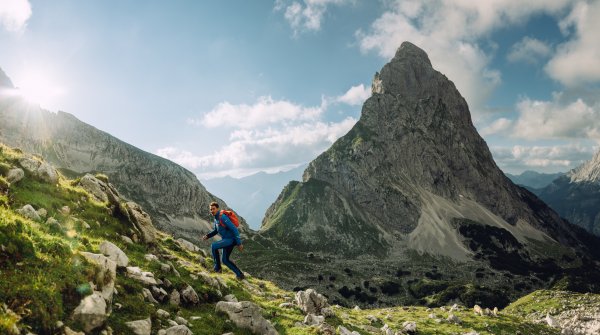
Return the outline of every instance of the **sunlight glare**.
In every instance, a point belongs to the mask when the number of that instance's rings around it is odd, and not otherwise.
[[[55,81],[53,81],[52,76],[49,75],[40,71],[35,71],[31,70],[23,73],[23,74],[15,79],[15,85],[19,89],[20,95],[33,104],[37,104],[41,107],[53,110],[60,110],[58,102],[67,92],[66,88]]]

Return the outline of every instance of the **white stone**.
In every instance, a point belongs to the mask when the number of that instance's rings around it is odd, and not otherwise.
[[[156,312],[157,316],[161,318],[168,318],[170,317],[170,313],[162,309],[158,309]]]
[[[20,209],[15,210],[23,216],[32,220],[36,221],[40,221],[41,219],[39,215],[35,209],[29,204],[25,205]]]
[[[118,267],[127,267],[129,260],[127,256],[121,249],[111,242],[105,241],[100,244],[99,249],[102,253],[111,259],[116,262]]]
[[[303,323],[306,325],[312,326],[313,325],[319,325],[323,323],[325,318],[322,316],[318,316],[311,313],[309,313],[309,314],[305,316]]]
[[[83,299],[73,313],[73,317],[76,321],[80,322],[85,332],[88,333],[94,329],[102,325],[107,320],[106,310],[107,306],[105,300],[100,292],[94,292],[93,294],[88,296]]]
[[[127,274],[127,276],[142,283],[146,285],[156,285],[158,284],[155,278],[154,279],[154,274],[150,272],[144,272],[138,267],[128,267],[126,268]]]
[[[125,323],[132,331],[135,335],[150,335],[151,333],[151,317],[146,319],[127,322]]]
[[[216,306],[217,311],[225,312],[228,316],[230,320],[234,322],[238,327],[248,329],[256,334],[271,335],[279,334],[274,327],[264,317],[263,318],[261,308],[249,301],[235,302],[229,302],[219,301]]]
[[[402,325],[405,333],[413,334],[417,332],[417,327],[416,322],[412,321],[405,321]]]
[[[100,254],[96,254],[85,252],[81,252],[81,255],[85,257],[89,261],[100,266],[96,274],[95,284],[100,286],[102,295],[106,301],[109,306],[112,301],[114,291],[116,276],[116,263],[112,260],[105,256]]]
[[[7,176],[7,178],[6,178],[9,183],[13,184],[18,182],[24,178],[24,172],[23,170],[19,168],[15,168],[8,171]]]
[[[180,246],[189,251],[196,252],[200,250],[200,248],[194,244],[182,238],[180,238],[175,241],[180,245]]]
[[[170,328],[166,329],[165,335],[193,335],[193,333],[187,326],[183,325],[177,325]]]

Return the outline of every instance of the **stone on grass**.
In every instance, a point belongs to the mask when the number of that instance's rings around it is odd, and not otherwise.
[[[102,253],[111,259],[116,262],[118,267],[127,267],[129,260],[127,256],[121,249],[111,242],[105,241],[100,244],[99,249]]]
[[[132,331],[135,335],[150,335],[151,333],[151,317],[146,319],[127,322],[125,323]]]
[[[193,335],[193,333],[187,326],[183,325],[177,325],[170,328],[166,329],[164,335]]]
[[[86,333],[88,333],[102,325],[107,319],[106,311],[107,307],[105,300],[100,292],[94,292],[93,294],[88,296],[83,299],[73,313],[73,319],[80,323]]]
[[[250,329],[254,334],[273,335],[278,334],[274,327],[262,315],[260,307],[249,301],[235,302],[231,302],[219,301],[216,306],[216,310],[227,314],[230,320],[240,328]]]

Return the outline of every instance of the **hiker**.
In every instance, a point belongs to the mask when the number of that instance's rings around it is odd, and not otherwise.
[[[211,246],[214,263],[214,271],[221,274],[221,260],[220,258],[219,249],[223,249],[222,262],[236,274],[236,278],[240,280],[244,279],[245,277],[243,273],[229,258],[234,247],[237,246],[240,251],[243,251],[243,245],[237,228],[223,211],[219,209],[219,205],[215,202],[210,202],[210,211],[214,218],[214,230],[203,236],[203,240],[206,240],[212,237],[218,233],[223,238],[219,241],[213,242]]]

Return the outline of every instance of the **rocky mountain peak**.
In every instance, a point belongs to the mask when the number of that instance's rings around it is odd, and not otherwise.
[[[383,67],[373,80],[372,94],[363,105],[360,119],[350,131],[309,164],[304,173],[302,182],[290,182],[267,211],[260,230],[261,236],[282,245],[281,249],[302,252],[334,262],[327,270],[342,269],[348,280],[333,275],[341,289],[336,292],[326,280],[321,287],[330,294],[369,300],[358,289],[350,293],[362,272],[366,281],[375,278],[397,282],[399,277],[406,278],[400,286],[407,288],[432,269],[423,259],[432,259],[439,274],[431,274],[429,278],[471,281],[464,276],[473,270],[458,270],[455,266],[447,267],[447,260],[475,269],[491,268],[493,273],[485,282],[485,286],[498,288],[505,284],[495,282],[506,270],[514,282],[529,281],[529,269],[537,269],[541,277],[562,267],[568,255],[593,253],[591,237],[569,225],[530,192],[513,184],[496,165],[487,145],[472,124],[468,105],[455,86],[447,77],[433,68],[425,52],[412,44],[404,42],[393,59]],[[286,267],[279,280],[290,285],[315,284],[315,278],[293,273]],[[273,267],[255,265],[258,270],[273,273]],[[544,252],[549,249],[564,253],[549,256]],[[537,264],[552,264],[552,271]]]
[[[422,49],[411,43],[412,42],[404,41],[401,45],[397,50],[395,56],[391,61],[403,61],[424,62],[430,66],[428,67],[433,67],[426,52]]]
[[[11,80],[10,79],[2,69],[1,67],[0,69],[0,88],[14,88],[14,86]]]
[[[600,151],[598,151],[592,159],[577,168],[570,173],[571,182],[575,183],[584,182],[589,182],[593,183],[600,182]]]

